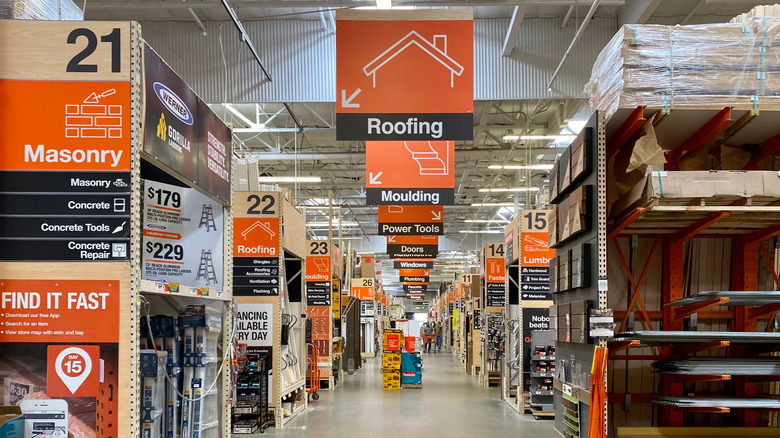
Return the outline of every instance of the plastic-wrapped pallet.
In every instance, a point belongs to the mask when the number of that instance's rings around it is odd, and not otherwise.
[[[752,18],[769,17],[780,17],[780,5],[777,4],[773,5],[767,5],[757,6],[752,9],[748,12],[739,15],[730,20],[731,23],[740,23],[748,20]]]
[[[83,20],[83,11],[71,0],[0,0],[0,19],[7,19],[49,20],[74,20],[78,21]]]
[[[601,52],[593,67],[591,78],[586,87],[593,108],[604,111],[609,117],[620,108],[631,108],[641,105],[671,109],[675,107],[722,108],[727,105],[743,108],[780,106],[780,19],[770,17],[750,18],[743,22],[686,26],[624,25]]]

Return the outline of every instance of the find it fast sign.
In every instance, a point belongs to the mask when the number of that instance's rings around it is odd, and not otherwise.
[[[337,140],[472,140],[472,125],[473,99],[473,23],[471,11],[448,10],[424,11],[363,11],[339,10],[336,15],[337,81]]]

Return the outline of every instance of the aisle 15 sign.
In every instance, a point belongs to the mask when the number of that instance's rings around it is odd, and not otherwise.
[[[550,248],[548,244],[548,229],[551,211],[547,210],[530,210],[521,212],[519,219],[520,241],[520,284],[521,300],[550,300],[550,270],[549,265],[550,261],[555,255],[555,250]]]
[[[336,51],[337,87],[337,140],[471,140],[473,135],[472,124],[473,100],[473,16],[470,10],[390,11],[356,11],[343,9],[337,11]]]

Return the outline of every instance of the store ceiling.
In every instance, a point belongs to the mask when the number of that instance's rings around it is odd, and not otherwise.
[[[258,159],[261,173],[276,176],[320,176],[323,183],[288,185],[299,204],[323,205],[331,193],[344,222],[358,222],[358,226],[343,230],[343,236],[362,236],[377,240],[376,207],[365,206],[365,145],[361,142],[336,142],[335,137],[335,104],[319,102],[282,104],[257,102],[212,106],[217,113],[236,128],[265,124],[264,132],[236,132],[235,151],[239,156]],[[460,239],[464,230],[502,229],[503,223],[484,224],[464,221],[510,218],[513,208],[473,207],[473,203],[516,202],[529,205],[526,195],[504,195],[479,192],[479,188],[525,185],[539,187],[545,184],[546,171],[509,171],[488,169],[489,164],[549,164],[567,143],[537,140],[515,142],[503,140],[504,135],[512,133],[539,134],[559,134],[566,128],[574,129],[589,115],[585,99],[566,99],[542,101],[474,101],[474,141],[456,142],[456,205],[445,207],[445,231],[451,238]],[[617,26],[626,23],[685,24],[723,22],[763,2],[732,0],[602,0],[595,17],[614,17]],[[179,21],[197,23],[208,20],[226,21],[230,18],[220,0],[183,1],[137,0],[99,0],[86,3],[85,18],[92,20]],[[426,8],[430,7],[473,8],[475,18],[559,18],[563,27],[568,22],[580,23],[593,2],[585,0],[492,1],[488,0],[393,0],[393,6]],[[281,19],[318,20],[326,31],[332,31],[335,9],[375,6],[375,0],[229,0],[241,21]],[[467,256],[462,253],[445,253],[432,276],[431,290],[476,261],[473,254]],[[327,220],[324,210],[307,209],[307,221]],[[385,261],[386,284],[390,285],[395,274],[390,263]],[[310,234],[323,235],[325,230],[311,228]],[[293,115],[303,130],[297,130]]]

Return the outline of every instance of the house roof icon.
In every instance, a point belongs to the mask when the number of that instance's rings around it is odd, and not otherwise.
[[[366,65],[363,69],[366,76],[372,76],[373,82],[373,86],[376,87],[376,72],[382,67],[410,47],[414,45],[420,48],[435,60],[451,71],[451,82],[450,86],[454,87],[454,76],[459,76],[464,72],[464,67],[447,55],[447,35],[433,35],[433,43],[425,38],[415,31],[411,31]]]

